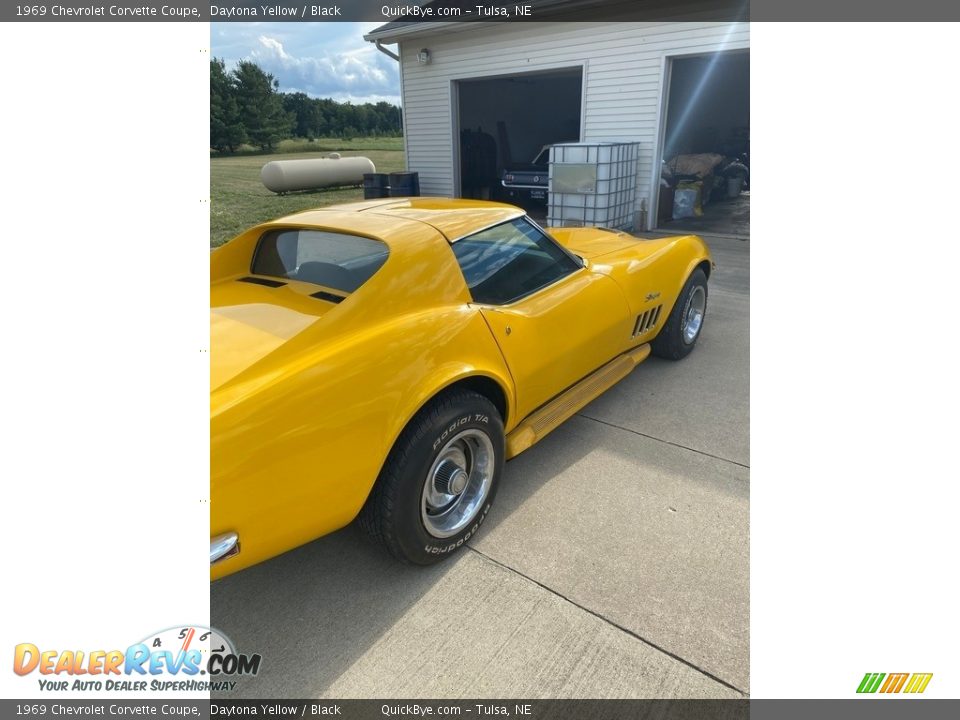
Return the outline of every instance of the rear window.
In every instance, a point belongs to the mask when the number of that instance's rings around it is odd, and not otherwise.
[[[388,256],[388,247],[380,241],[347,234],[308,229],[294,230],[283,229],[267,232],[260,240],[251,269],[253,274],[284,278],[316,284],[346,293],[352,292],[364,284],[384,263]]]

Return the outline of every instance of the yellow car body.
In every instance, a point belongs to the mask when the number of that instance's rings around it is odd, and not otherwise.
[[[578,259],[581,267],[558,281],[505,306],[474,302],[451,244],[484,229],[524,217],[522,209],[480,201],[416,198],[369,201],[302,212],[254,227],[211,253],[211,535],[236,539],[236,546],[210,566],[212,579],[227,575],[346,526],[358,515],[401,432],[430,400],[451,387],[464,386],[489,398],[502,416],[508,458],[522,451],[572,413],[562,407],[530,427],[529,419],[563,395],[574,411],[610,384],[582,382],[600,369],[630,357],[629,367],[643,359],[695,269],[710,275],[711,255],[700,238],[689,235],[648,240],[598,228],[547,229],[550,237]],[[282,286],[250,273],[259,239],[272,230],[311,228],[374,239],[388,247],[387,261],[358,289],[333,303],[316,297],[318,284],[283,277]]]

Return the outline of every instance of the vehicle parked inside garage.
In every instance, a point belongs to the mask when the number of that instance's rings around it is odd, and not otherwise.
[[[502,172],[501,183],[510,201],[520,203],[531,201],[545,204],[547,200],[549,173],[549,162],[550,150],[549,146],[544,146],[530,163],[512,164]]]
[[[211,253],[211,574],[217,579],[345,526],[359,515],[362,526],[399,560],[427,565],[453,553],[478,531],[494,500],[504,461],[525,451],[652,354],[678,360],[692,351],[703,328],[712,261],[705,243],[692,234],[647,240],[600,228],[542,229],[516,207],[492,202],[430,198],[393,198],[306,211],[256,226]]]

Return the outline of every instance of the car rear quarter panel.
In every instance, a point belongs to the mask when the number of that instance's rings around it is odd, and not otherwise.
[[[212,578],[229,574],[347,525],[361,509],[393,444],[411,418],[439,391],[461,379],[481,374],[496,381],[504,391],[510,416],[515,403],[511,379],[498,348],[478,310],[470,306],[464,282],[448,244],[424,241],[393,249],[385,266],[363,287],[317,324],[323,338],[301,337],[281,354],[226,387],[215,401],[211,424],[211,535],[233,530],[240,535],[241,553],[212,567]],[[244,266],[241,252],[237,267]]]

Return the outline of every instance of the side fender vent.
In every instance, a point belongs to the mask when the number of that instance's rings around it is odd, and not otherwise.
[[[644,334],[656,326],[663,306],[659,305],[654,308],[646,311],[637,317],[634,327],[632,335],[634,337]]]

